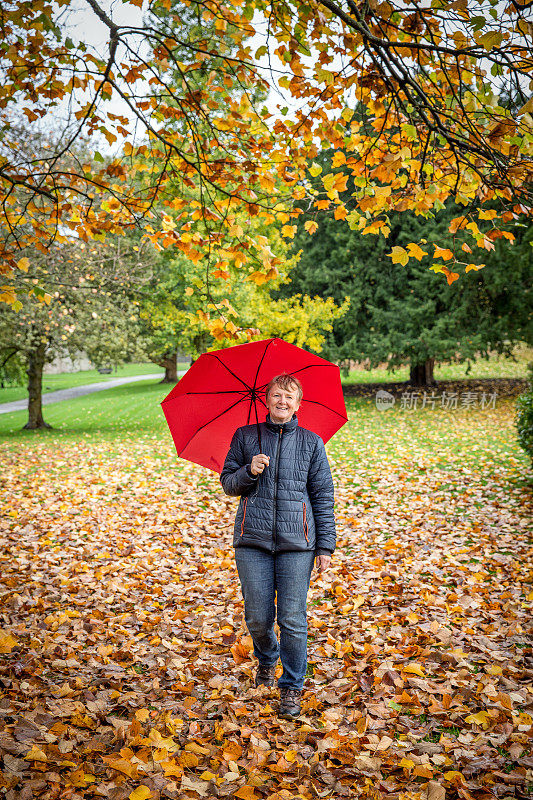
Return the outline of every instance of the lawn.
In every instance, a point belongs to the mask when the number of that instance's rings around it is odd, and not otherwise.
[[[529,630],[533,602],[528,570],[531,512],[531,469],[514,436],[514,399],[499,398],[494,409],[377,409],[373,399],[348,399],[349,421],[328,444],[336,492],[337,548],[327,575],[313,574],[309,596],[309,655],[302,716],[297,723],[277,718],[278,689],[253,688],[255,665],[230,543],[236,500],[223,495],[217,475],[177,458],[159,404],[169,389],[149,380],[44,408],[52,431],[20,431],[25,414],[0,415],[0,575],[3,610],[1,631],[4,775],[10,798],[30,789],[50,797],[183,798],[235,797],[244,800],[334,797],[475,800],[491,797],[526,796],[530,772],[531,698],[527,685],[532,639]]]
[[[94,383],[102,382],[116,378],[126,377],[149,374],[163,374],[163,370],[154,363],[138,363],[136,364],[127,364],[114,369],[112,373],[107,375],[99,373],[96,369],[69,373],[47,374],[43,375],[43,393]],[[27,398],[27,390],[25,386],[0,388],[0,404]],[[189,364],[178,364],[178,370],[187,369]]]
[[[436,366],[435,371],[436,380],[472,378],[508,377],[527,378],[527,363],[533,360],[533,348],[523,345],[516,348],[514,358],[504,358],[494,355],[487,359],[481,359],[474,364],[467,375],[467,364]],[[113,378],[158,373],[162,370],[152,362],[120,366],[110,375],[102,375],[95,370],[87,370],[74,373],[48,374],[43,377],[43,393],[108,380]],[[407,366],[389,372],[383,368],[367,370],[362,367],[352,369],[348,375],[341,374],[343,384],[357,384],[406,381],[409,376],[409,370]],[[28,393],[25,386],[0,389],[0,404],[26,398]],[[178,364],[178,370],[187,369],[189,365],[185,363]]]
[[[514,398],[497,398],[494,408],[422,409],[402,409],[398,404],[385,411],[378,411],[373,398],[346,398],[350,420],[327,446],[334,458],[355,464],[366,463],[378,464],[383,459],[396,464],[411,460],[415,452],[432,464],[454,464],[458,458],[464,464],[501,463],[524,469],[528,460],[516,441],[514,423]],[[52,430],[31,431],[23,430],[27,416],[25,411],[0,415],[0,440],[8,447],[18,448],[20,444],[51,445],[67,441],[122,442],[126,440],[152,442],[155,449],[171,458],[171,440],[160,404],[169,391],[169,386],[148,380],[141,383],[113,388],[65,402],[54,403],[44,408],[45,420],[53,426]]]
[[[467,364],[450,364],[436,365],[434,372],[435,380],[460,380],[465,379],[502,377],[511,378],[527,378],[527,364],[533,361],[533,348],[523,344],[515,348],[514,358],[504,357],[493,354],[487,359],[481,358],[473,363],[469,373]],[[360,366],[351,370],[348,375],[341,373],[343,383],[348,384],[390,382],[401,382],[409,379],[409,368],[406,366],[390,371],[384,368],[376,368],[368,370]]]

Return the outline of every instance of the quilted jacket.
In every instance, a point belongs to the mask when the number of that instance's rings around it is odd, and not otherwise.
[[[244,426],[236,430],[220,476],[222,487],[227,496],[241,496],[234,527],[233,546],[255,547],[270,552],[314,550],[318,554],[333,553],[336,545],[334,510],[334,489],[330,468],[322,439],[315,433],[299,426],[297,416],[283,424],[273,423],[267,414],[266,422],[260,423],[261,449],[256,424]],[[250,466],[252,457],[261,452],[270,457],[269,464],[259,476],[253,476]]]

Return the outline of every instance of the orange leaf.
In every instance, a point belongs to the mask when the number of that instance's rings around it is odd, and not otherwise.
[[[436,258],[441,258],[444,260],[448,260],[453,258],[453,252],[446,248],[442,248],[437,245],[434,245],[434,251],[435,249],[434,256]]]
[[[256,800],[257,796],[253,787],[246,784],[241,787],[234,793],[234,797],[242,798],[240,800]]]

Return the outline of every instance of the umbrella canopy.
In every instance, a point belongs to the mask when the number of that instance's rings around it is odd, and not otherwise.
[[[220,473],[235,430],[240,426],[262,422],[266,419],[265,388],[274,375],[289,372],[300,380],[303,387],[303,399],[297,415],[300,425],[317,433],[326,442],[347,420],[338,366],[278,338],[273,338],[202,354],[161,403],[179,456]]]

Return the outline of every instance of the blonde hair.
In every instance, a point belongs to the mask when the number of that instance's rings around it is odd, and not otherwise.
[[[303,395],[303,388],[299,379],[292,375],[287,373],[282,373],[272,378],[265,388],[265,397],[268,398],[269,392],[275,384],[276,385],[289,392],[295,385],[298,393],[297,401],[301,402]]]

